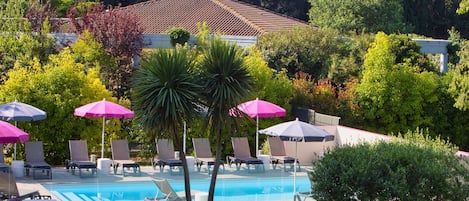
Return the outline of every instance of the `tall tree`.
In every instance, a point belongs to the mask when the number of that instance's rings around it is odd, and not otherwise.
[[[114,58],[116,62],[102,67],[101,71],[105,76],[107,86],[113,93],[118,98],[130,96],[130,79],[133,68],[132,62],[134,57],[140,55],[142,49],[145,44],[143,37],[143,28],[135,15],[129,11],[111,8],[106,9],[103,4],[92,6],[88,9],[82,9],[86,11],[81,17],[77,6],[72,7],[68,14],[72,26],[75,32],[79,34],[86,30],[94,34],[98,40],[109,55]]]
[[[448,73],[452,73],[452,78],[448,90],[454,99],[455,101],[454,107],[455,107],[463,111],[469,110],[469,41],[465,41],[460,45],[462,45],[461,49],[459,53],[460,60],[453,71]]]
[[[412,48],[401,46],[398,44],[405,44],[401,40],[409,41],[409,37],[401,37],[398,35],[387,35],[381,32],[376,35],[375,40],[365,57],[364,66],[360,83],[357,87],[357,93],[360,106],[365,113],[365,117],[369,122],[369,129],[383,133],[398,132],[404,132],[408,130],[412,130],[420,126],[425,126],[431,124],[431,119],[425,114],[438,99],[437,90],[440,84],[439,80],[436,74],[423,68],[417,63],[401,55],[408,55]]]
[[[319,28],[311,26],[307,27],[297,27],[293,30],[273,32],[260,36],[257,46],[262,52],[270,67],[280,72],[282,68],[286,68],[290,78],[294,77],[297,72],[305,72],[312,75],[315,80],[326,77],[333,78],[334,81],[343,81],[349,78],[358,76],[363,62],[363,56],[372,40],[372,36],[368,34],[354,35],[341,35],[337,30],[328,28]]]
[[[310,21],[313,25],[317,25],[321,27],[329,27],[337,29],[344,33],[351,31],[360,32],[364,31],[374,33],[381,31],[388,33],[408,33],[412,28],[404,22],[403,14],[404,10],[400,0],[364,0],[360,1],[340,0],[309,0],[311,7],[309,14]]]
[[[85,72],[82,64],[75,62],[72,55],[69,50],[64,50],[59,55],[50,55],[50,61],[43,65],[38,59],[31,60],[27,66],[17,66],[8,73],[8,79],[0,87],[0,102],[8,102],[16,100],[38,106],[47,113],[47,119],[31,123],[23,123],[19,125],[24,129],[27,130],[30,135],[31,140],[39,140],[54,146],[45,146],[46,160],[52,164],[60,165],[63,161],[69,157],[68,151],[67,140],[72,139],[85,139],[89,142],[90,148],[97,147],[100,137],[95,133],[101,129],[101,123],[99,119],[86,119],[77,121],[77,118],[72,115],[74,108],[96,100],[96,97],[110,99],[112,99],[110,92],[106,90],[99,78],[98,70],[96,67],[90,68]],[[113,128],[120,128],[120,125],[107,127],[108,132]]]
[[[404,10],[403,16],[406,23],[413,26],[413,33],[434,38],[448,38],[448,29],[455,28],[463,32],[467,32],[467,25],[468,15],[457,15],[456,11],[459,1],[437,0],[407,0],[402,2]]]
[[[209,200],[213,201],[216,182],[220,164],[222,146],[221,141],[222,129],[230,125],[230,121],[229,110],[241,102],[248,95],[249,91],[252,87],[252,78],[248,75],[248,71],[244,65],[241,55],[241,51],[238,46],[229,43],[218,38],[214,38],[203,52],[203,58],[200,64],[202,72],[201,78],[204,82],[204,99],[208,107],[208,117],[207,121],[211,123],[211,127],[210,132],[216,136],[216,160],[212,174],[209,190]]]
[[[2,19],[2,23],[0,23],[0,75],[3,76],[17,63],[22,66],[36,57],[42,62],[48,59],[48,55],[53,52],[54,41],[52,37],[48,37],[47,34],[50,31],[46,22],[45,24],[40,32],[33,33],[31,27],[31,23],[24,18],[28,7],[28,1],[24,0],[20,0],[16,1],[0,1],[0,19]]]
[[[57,17],[57,13],[55,9],[51,7],[51,0],[46,0],[43,4],[39,1],[30,1],[29,4],[27,11],[25,13],[25,17],[27,18],[31,25],[31,31],[38,33],[40,33],[45,29],[49,29],[49,23],[50,25],[50,30],[46,31],[59,30],[60,23],[56,20],[50,20]],[[49,22],[48,23],[44,24],[45,21]]]
[[[190,121],[195,112],[196,103],[202,90],[201,85],[198,84],[197,74],[193,72],[194,68],[193,61],[188,55],[187,50],[180,47],[174,49],[158,49],[148,54],[145,54],[141,62],[141,67],[136,72],[133,78],[134,82],[134,95],[133,99],[134,109],[137,116],[137,120],[151,133],[157,133],[163,137],[169,137],[173,139],[180,151],[180,158],[183,164],[185,183],[186,197],[188,201],[191,199],[188,167],[185,154],[183,147],[183,140],[179,131],[182,126],[184,121]],[[153,140],[155,135],[151,136]]]

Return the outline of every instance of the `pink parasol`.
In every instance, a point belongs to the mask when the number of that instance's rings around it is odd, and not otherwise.
[[[86,117],[101,118],[103,119],[102,134],[102,151],[101,158],[104,158],[104,136],[105,122],[105,118],[134,118],[134,112],[118,104],[104,100],[87,104],[75,109],[73,114],[76,116]]]
[[[28,140],[30,138],[29,137],[28,133],[25,132],[11,124],[7,122],[3,121],[0,120],[0,143],[11,143],[24,142]]]
[[[279,106],[269,102],[268,101],[260,100],[257,97],[255,100],[249,101],[238,105],[237,107],[238,109],[252,118],[256,118],[256,157],[258,154],[259,143],[258,140],[258,132],[259,128],[258,126],[259,118],[281,117],[286,115],[286,110],[283,108]],[[230,114],[235,114],[231,109]]]

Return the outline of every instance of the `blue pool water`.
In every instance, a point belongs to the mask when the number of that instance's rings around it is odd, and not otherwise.
[[[103,183],[60,184],[54,185],[45,185],[46,188],[58,198],[63,201],[77,201],[81,200],[88,201],[106,200],[113,201],[125,201],[142,200],[146,197],[153,197],[159,193],[155,185],[150,181],[143,181],[141,182],[125,182]],[[218,179],[217,181],[214,200],[219,201],[231,201],[248,200],[252,201],[293,200],[293,177],[279,177],[277,178],[258,178],[226,179]],[[208,192],[210,179],[204,180],[191,180],[191,189]],[[297,183],[296,187],[297,191],[308,191],[310,184],[307,177],[297,177]],[[175,191],[183,191],[184,187],[183,181],[179,181],[168,180]]]

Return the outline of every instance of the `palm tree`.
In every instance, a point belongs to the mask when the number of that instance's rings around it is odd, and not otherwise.
[[[221,141],[222,125],[230,125],[229,120],[232,119],[229,115],[229,110],[243,100],[248,94],[252,84],[252,78],[248,75],[248,71],[244,65],[240,50],[236,44],[230,44],[217,38],[211,41],[203,53],[203,58],[201,62],[201,78],[204,83],[204,90],[205,100],[208,107],[208,120],[211,124],[211,133],[216,135],[216,158],[209,190],[209,201],[213,201],[216,180],[220,164],[221,152]]]
[[[183,147],[182,135],[178,135],[181,127],[184,121],[189,121],[195,113],[196,102],[199,98],[201,93],[201,86],[198,82],[197,74],[194,71],[194,64],[186,49],[178,46],[174,49],[159,49],[144,56],[141,62],[141,66],[134,75],[133,100],[133,107],[135,111],[137,120],[148,130],[161,136],[172,137],[180,151],[180,158],[183,164],[186,195],[188,201],[191,199],[188,167]]]

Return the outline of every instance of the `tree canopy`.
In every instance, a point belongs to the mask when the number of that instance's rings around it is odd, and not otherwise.
[[[46,20],[42,30],[39,32],[33,33],[30,22],[24,19],[25,14],[28,7],[28,0],[20,0],[18,1],[0,1],[0,19],[2,19],[2,23],[0,23],[0,75],[4,76],[8,71],[14,67],[15,63],[25,64],[29,62],[34,58],[38,58],[41,62],[48,59],[48,54],[53,52],[54,39],[45,35],[50,31]],[[44,23],[42,20],[40,23]]]
[[[460,59],[459,63],[455,67],[455,69],[447,73],[452,74],[452,78],[451,82],[449,86],[449,91],[455,100],[454,106],[460,110],[465,111],[469,109],[469,41],[464,41],[461,48],[460,53]]]
[[[381,32],[376,35],[375,40],[365,57],[362,74],[362,78],[358,86],[357,91],[360,105],[365,113],[365,117],[369,120],[369,126],[383,133],[396,132],[404,132],[422,125],[429,124],[425,110],[428,105],[437,101],[438,97],[436,92],[439,85],[439,81],[437,75],[433,72],[422,69],[416,62],[406,58],[399,59],[400,55],[407,55],[412,48],[401,46],[403,40],[411,40],[408,38],[403,38],[398,35],[387,35]],[[415,41],[407,44],[410,45],[416,45]]]
[[[329,27],[337,29],[342,32],[354,31],[357,32],[362,32],[362,31],[375,33],[381,31],[388,33],[395,33],[397,32],[406,33],[410,31],[410,26],[404,22],[403,16],[404,10],[400,0],[364,0],[360,1],[338,0],[310,0],[311,8],[309,12],[310,22],[314,25],[322,27]]]
[[[42,65],[38,59],[31,60],[27,66],[22,66],[18,65],[7,74],[8,79],[3,80],[4,82],[0,88],[0,98],[1,102],[9,102],[15,100],[33,105],[43,110],[48,114],[45,120],[30,123],[26,123],[19,125],[30,134],[31,140],[37,140],[42,141],[47,145],[54,145],[52,146],[45,146],[46,159],[53,164],[62,164],[65,159],[69,158],[68,149],[68,139],[84,139],[88,140],[90,149],[98,148],[101,136],[96,134],[101,130],[101,121],[98,119],[83,119],[73,116],[74,109],[82,105],[105,98],[109,100],[113,100],[110,92],[106,90],[99,78],[98,69],[93,67],[85,73],[82,64],[75,62],[69,50],[63,50],[59,55],[50,55],[50,62]],[[108,133],[116,132],[112,125],[107,128]]]
[[[107,9],[102,3],[86,8],[76,6],[72,7],[68,13],[68,17],[75,33],[80,34],[86,30],[93,34],[100,43],[106,52],[114,59],[115,63],[108,63],[101,68],[101,72],[104,78],[105,83],[108,89],[112,91],[115,97],[120,98],[128,98],[130,95],[130,79],[133,68],[132,63],[134,56],[139,56],[144,45],[143,36],[143,28],[134,14],[130,12],[112,8]],[[81,16],[80,9],[85,11]]]

